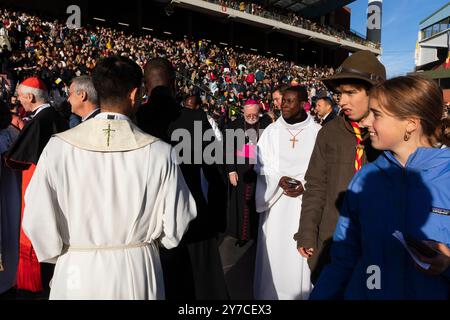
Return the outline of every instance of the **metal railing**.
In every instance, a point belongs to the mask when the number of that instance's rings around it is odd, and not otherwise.
[[[253,15],[277,21],[311,31],[341,38],[341,39],[350,41],[377,49],[380,49],[380,45],[367,40],[362,34],[351,29],[349,33],[343,31],[339,31],[329,26],[314,22],[293,13],[289,15],[279,13],[267,10],[261,6],[253,3],[228,0],[202,0],[207,2],[219,5],[225,8],[229,8]]]

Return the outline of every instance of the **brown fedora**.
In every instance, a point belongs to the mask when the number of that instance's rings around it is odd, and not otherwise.
[[[359,51],[354,53],[344,61],[340,67],[338,68],[333,76],[326,78],[320,80],[330,89],[335,88],[337,80],[354,79],[359,79],[367,82],[372,85],[374,85],[382,81],[386,80],[386,70],[384,66],[373,53],[367,50]]]

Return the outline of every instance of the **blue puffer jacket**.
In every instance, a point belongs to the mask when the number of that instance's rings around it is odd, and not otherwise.
[[[363,167],[354,177],[350,184],[336,229],[331,251],[332,263],[324,269],[311,295],[312,299],[450,299],[450,268],[440,276],[427,275],[416,268],[412,259],[398,240],[391,235],[397,230],[421,240],[432,240],[444,243],[450,247],[450,149],[419,148],[409,159],[403,168],[390,152],[385,152],[374,162]],[[374,279],[374,269],[379,268],[380,281],[378,288],[373,289]]]

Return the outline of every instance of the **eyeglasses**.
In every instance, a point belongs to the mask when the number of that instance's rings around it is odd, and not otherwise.
[[[257,119],[259,118],[259,114],[248,114],[244,116],[246,120],[247,119]]]

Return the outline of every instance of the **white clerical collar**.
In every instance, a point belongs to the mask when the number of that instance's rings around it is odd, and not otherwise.
[[[330,112],[323,117],[322,116],[322,121],[323,121],[331,114],[331,110]]]
[[[31,114],[31,118],[34,118],[38,113],[47,108],[51,107],[50,104],[46,103],[41,105],[36,109],[34,110],[32,116]]]
[[[297,123],[293,124],[289,124],[285,121],[283,117],[281,116],[278,121],[280,121],[281,124],[288,129],[295,130],[299,130],[304,128],[309,125],[312,119],[312,117],[308,114],[307,113],[307,117],[304,121]]]
[[[96,116],[93,118],[97,119],[112,120],[123,120],[130,121],[131,123],[131,119],[127,116],[123,114],[112,112],[101,112]]]
[[[99,108],[95,108],[97,109],[92,110],[89,114],[82,118],[81,121],[83,122],[87,119],[93,114],[99,110]]]

